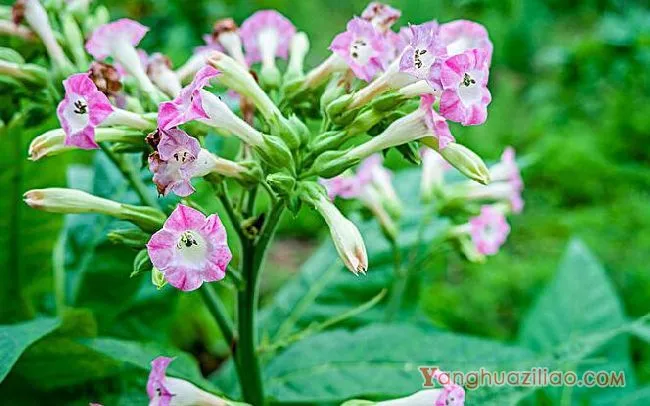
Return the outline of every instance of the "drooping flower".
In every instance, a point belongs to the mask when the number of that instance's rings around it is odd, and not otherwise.
[[[262,10],[253,14],[243,22],[239,31],[246,51],[247,60],[252,63],[260,61],[263,63],[272,63],[276,56],[286,59],[288,55],[290,41],[296,30],[292,23],[285,17],[279,13],[273,10]]]
[[[445,46],[449,56],[457,55],[471,49],[481,49],[486,52],[486,59],[489,66],[492,56],[493,46],[488,36],[488,32],[484,26],[478,23],[466,20],[456,20],[441,25],[439,31],[441,43]]]
[[[471,49],[461,54],[450,57],[442,64],[440,76],[443,91],[440,102],[440,113],[447,119],[466,125],[478,125],[484,123],[487,118],[487,107],[491,100],[491,95],[487,87],[489,72],[487,53],[480,49]]]
[[[493,206],[483,205],[479,215],[471,219],[469,223],[470,227],[469,230],[472,241],[479,253],[486,255],[493,255],[497,253],[501,246],[505,242],[510,231],[510,227],[503,213]]]
[[[147,249],[153,265],[164,274],[166,280],[173,286],[184,291],[191,291],[199,288],[203,282],[212,282],[220,280],[225,276],[226,268],[232,257],[231,252],[227,244],[226,230],[218,216],[214,214],[207,217],[198,210],[179,204],[166,221],[162,229],[154,234],[147,244]]]
[[[385,45],[383,36],[374,27],[370,22],[357,17],[348,22],[346,31],[336,36],[330,46],[330,50],[338,55],[345,61],[357,77],[367,82],[371,81],[374,76],[384,68],[388,54],[388,50]]]
[[[166,195],[173,191],[176,195],[184,197],[189,195],[195,191],[190,181],[193,175],[193,163],[197,158],[201,150],[198,140],[190,136],[182,130],[175,128],[159,131],[160,139],[157,145],[157,151],[153,153],[149,156],[149,166],[154,175],[153,180],[157,187],[159,194]]]
[[[106,95],[99,91],[87,73],[79,73],[71,76],[64,80],[65,98],[58,104],[57,115],[66,135],[65,140],[65,145],[73,145],[85,149],[91,149],[99,147],[95,141],[95,128],[114,111]]]
[[[165,130],[183,124],[190,121],[202,118],[206,119],[209,118],[202,105],[201,89],[207,85],[211,79],[220,73],[212,66],[206,65],[198,71],[191,83],[180,91],[179,95],[173,100],[169,102],[164,102],[160,104],[158,118],[158,128]]]
[[[379,2],[370,2],[361,14],[361,18],[370,22],[381,32],[387,32],[394,23],[401,15],[401,11],[390,6]]]
[[[426,24],[410,26],[411,34],[411,38],[408,44],[403,51],[400,61],[400,71],[408,74],[418,79],[425,80],[429,83],[432,88],[437,90],[441,88],[440,79],[440,64],[442,60],[446,55],[445,49],[441,45],[437,38],[437,34],[430,22]]]
[[[144,92],[151,93],[155,92],[155,88],[153,84],[146,74],[139,55],[135,48],[137,46],[149,29],[138,22],[128,19],[120,19],[111,23],[102,25],[95,30],[90,38],[86,43],[86,49],[96,60],[103,60],[111,56],[115,63],[119,63],[122,68],[136,79]]]

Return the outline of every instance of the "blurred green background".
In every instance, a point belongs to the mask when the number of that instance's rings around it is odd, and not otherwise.
[[[512,217],[512,233],[504,250],[485,265],[472,266],[453,256],[431,266],[437,267],[424,308],[435,323],[451,330],[511,340],[525,311],[551,276],[569,237],[578,234],[605,264],[630,316],[642,316],[648,311],[650,300],[650,146],[650,12],[646,2],[606,0],[497,0],[403,0],[389,2],[403,13],[398,25],[423,22],[433,18],[443,22],[464,17],[486,25],[495,47],[490,83],[493,98],[487,123],[479,127],[452,127],[457,138],[489,160],[497,160],[504,146],[513,145],[520,154],[533,156],[536,162],[524,170],[526,208],[522,216]],[[312,46],[306,65],[313,66],[326,56],[330,39],[344,28],[351,15],[359,14],[367,2],[363,0],[343,1],[111,1],[112,14],[134,17],[153,28],[143,45],[147,50],[163,49],[177,65],[190,55],[192,47],[201,43],[201,35],[210,31],[214,19],[231,16],[239,23],[258,8],[275,8],[292,20],[299,30],[308,32]],[[288,271],[305,255],[318,220],[301,216],[302,221],[284,225],[279,255],[271,257],[276,267]],[[650,378],[650,362],[640,363],[642,377]],[[639,345],[633,358],[648,359]],[[393,155],[388,164],[397,167],[404,164]],[[282,272],[266,272],[268,278],[281,278]]]

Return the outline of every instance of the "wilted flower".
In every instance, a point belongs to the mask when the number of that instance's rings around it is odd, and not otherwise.
[[[418,79],[426,80],[433,89],[437,90],[441,88],[440,79],[440,64],[446,53],[438,40],[436,32],[430,24],[410,25],[411,35],[411,40],[405,48],[400,59],[400,71],[408,74]]]
[[[441,42],[446,48],[448,56],[451,56],[463,53],[468,50],[473,49],[481,49],[486,52],[486,59],[489,65],[492,56],[493,46],[489,39],[487,31],[484,26],[478,23],[466,20],[456,20],[441,25],[439,31],[439,37]]]
[[[510,227],[503,213],[492,206],[486,205],[481,207],[480,215],[470,219],[469,226],[469,232],[473,242],[478,252],[484,255],[492,255],[496,254],[501,246],[505,242],[510,231]]]
[[[390,6],[379,2],[370,2],[361,14],[361,18],[372,23],[375,28],[381,32],[387,32],[394,23],[401,15],[401,11]]]
[[[172,101],[161,103],[159,107],[158,122],[158,127],[164,130],[201,118],[205,119],[209,118],[202,105],[201,89],[209,83],[210,79],[220,74],[215,68],[206,65],[199,70],[191,83],[180,91],[180,94]]]
[[[65,96],[58,106],[57,113],[60,123],[66,134],[65,145],[72,145],[86,149],[91,149],[99,147],[95,141],[95,128],[113,112],[113,108],[105,94],[99,91],[87,73],[79,73],[71,76],[63,81]]]
[[[184,291],[190,291],[199,288],[203,282],[212,282],[220,280],[225,276],[226,268],[232,257],[227,241],[226,231],[218,215],[214,214],[207,217],[195,209],[179,204],[166,221],[162,229],[153,235],[147,245],[147,249],[153,265],[163,273],[167,281],[173,286]]]
[[[444,90],[441,97],[440,106],[440,112],[447,119],[458,122],[464,125],[476,125],[484,123],[487,118],[487,106],[491,100],[491,96],[487,86],[489,72],[488,68],[487,53],[479,49],[472,49],[446,59],[442,66],[440,76],[442,85]]]
[[[88,73],[90,78],[93,82],[99,91],[108,96],[115,96],[122,90],[121,76],[117,69],[111,64],[95,61],[93,61],[90,66]]]
[[[345,61],[357,77],[368,82],[379,72],[384,68],[387,57],[387,50],[382,36],[369,21],[356,17],[348,22],[346,31],[336,36],[330,45],[330,49]]]

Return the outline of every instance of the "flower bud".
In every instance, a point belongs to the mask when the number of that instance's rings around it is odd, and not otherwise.
[[[296,180],[294,177],[282,172],[276,172],[278,173],[269,174],[266,179],[269,184],[273,190],[277,193],[282,196],[288,196],[292,193],[295,188],[296,184]]]
[[[133,270],[129,277],[137,276],[141,273],[151,271],[153,266],[149,258],[148,253],[146,248],[141,250],[140,250],[134,259]]]
[[[287,119],[280,115],[275,115],[269,119],[269,124],[271,128],[271,134],[278,137],[286,143],[290,150],[295,150],[299,148],[302,142],[301,136],[297,131],[303,131],[303,129],[298,129]],[[300,121],[296,117],[296,120]]]
[[[480,157],[468,148],[455,142],[451,142],[443,149],[439,151],[443,158],[467,177],[480,183],[486,185],[490,182],[490,176],[488,168]],[[437,142],[431,138],[424,138],[421,142],[430,147],[435,146],[437,151]]]
[[[344,94],[333,101],[327,105],[326,109],[326,113],[328,117],[333,120],[343,112],[349,105],[353,95],[348,94]]]
[[[28,153],[29,159],[35,161],[47,156],[53,156],[61,153],[65,151],[75,149],[75,146],[65,146],[65,133],[62,128],[51,130],[33,139],[28,149]],[[97,128],[95,131],[95,142],[117,142],[139,146],[144,146],[144,138],[141,132],[137,131],[112,128]]]
[[[47,188],[30,190],[24,194],[24,200],[30,207],[47,212],[67,214],[96,213],[108,215],[116,218],[133,222],[144,230],[151,231],[159,229],[167,218],[163,213],[155,209],[148,207],[135,206],[124,204],[107,199],[95,196],[79,190],[63,188]]]
[[[349,270],[355,274],[361,273],[365,274],[368,268],[368,260],[365,245],[362,237],[357,227],[341,213],[327,197],[326,192],[322,186],[314,182],[301,182],[298,186],[299,194],[300,198],[307,203],[314,206],[324,219],[330,230],[331,237],[337,251],[344,264]]]
[[[314,163],[310,172],[323,178],[330,178],[338,175],[360,162],[361,158],[350,157],[349,151],[338,151],[327,151],[319,155],[314,162]]]
[[[84,49],[84,42],[83,35],[78,25],[71,13],[63,13],[61,22],[64,36],[67,42],[69,50],[70,50],[79,69],[87,69],[89,64],[87,55]]]
[[[138,228],[129,228],[125,229],[119,229],[111,231],[107,234],[107,238],[112,242],[116,244],[121,244],[131,248],[140,249],[145,248],[147,243],[151,237],[150,234],[144,232]]]
[[[43,85],[47,82],[49,76],[47,71],[43,68],[36,65],[17,63],[0,59],[0,75],[3,75],[26,81],[34,83],[34,84]]]
[[[262,159],[270,165],[277,168],[289,168],[290,171],[295,171],[295,168],[292,154],[283,140],[278,137],[272,136],[264,136],[263,145],[257,148],[256,147],[256,152],[260,155]]]

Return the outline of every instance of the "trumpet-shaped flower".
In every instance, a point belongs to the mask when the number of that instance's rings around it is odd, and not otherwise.
[[[381,32],[387,32],[390,28],[401,15],[401,11],[390,6],[379,2],[370,2],[361,14],[361,18],[370,22]]]
[[[446,48],[447,54],[451,56],[461,54],[470,49],[481,49],[486,52],[486,58],[489,65],[492,57],[493,47],[492,43],[489,38],[487,31],[484,26],[478,23],[466,20],[456,20],[441,25],[439,30],[440,40]]]
[[[180,92],[182,87],[179,79],[172,69],[171,61],[164,55],[162,53],[156,52],[147,57],[146,64],[146,68],[147,74],[156,86],[157,86],[167,94],[172,97],[176,97]]]
[[[173,358],[165,357],[162,356],[155,359],[151,362],[151,368],[146,387],[147,393],[151,403],[160,406],[169,406],[172,399],[173,395],[165,385],[166,375],[166,369],[173,360]]]
[[[182,130],[175,128],[170,129],[160,131],[160,139],[157,146],[157,151],[150,155],[149,160],[149,166],[154,175],[153,180],[157,187],[160,194],[165,195],[172,192],[179,196],[184,197],[189,195],[195,191],[190,181],[193,175],[194,166],[192,164],[198,156],[201,149],[198,140],[188,135]]]
[[[471,49],[460,54],[451,57],[442,64],[440,76],[443,91],[440,102],[440,112],[447,119],[466,125],[478,125],[484,123],[487,118],[487,107],[491,100],[491,95],[487,87],[489,72],[487,53],[480,49]]]
[[[95,138],[95,128],[113,112],[113,108],[105,94],[99,91],[87,73],[81,73],[70,76],[63,82],[65,96],[58,106],[57,115],[66,135],[65,140],[65,145],[73,145],[85,149],[98,148]]]
[[[111,56],[115,63],[119,63],[122,68],[136,79],[144,91],[150,93],[155,92],[155,87],[146,74],[140,58],[135,48],[148,31],[148,28],[137,22],[129,19],[121,19],[114,22],[102,25],[95,30],[90,38],[86,43],[86,49],[96,60],[103,60]]]
[[[440,79],[440,64],[442,60],[446,55],[445,49],[438,40],[435,28],[430,22],[425,24],[410,26],[411,34],[410,40],[403,52],[400,61],[400,71],[408,74],[418,79],[425,80],[429,83],[432,88],[437,90],[441,88]]]
[[[219,51],[228,53],[231,57],[244,66],[248,65],[242,49],[242,40],[239,34],[239,29],[233,19],[229,18],[216,21],[213,27],[213,33],[211,34],[212,44],[223,49],[216,49]]]
[[[510,231],[510,227],[503,213],[493,206],[486,205],[481,207],[480,214],[470,220],[470,234],[472,241],[479,253],[486,255],[493,255],[497,253],[507,238]]]
[[[162,229],[153,234],[146,247],[153,265],[164,274],[166,280],[173,286],[184,291],[191,291],[200,287],[203,282],[212,282],[220,280],[225,276],[226,268],[232,257],[231,252],[227,244],[226,230],[217,214],[213,214],[207,217],[195,209],[179,204],[166,221]]]
[[[246,52],[248,60],[252,63],[260,61],[272,60],[277,56],[286,59],[288,55],[290,41],[296,30],[292,23],[285,17],[276,11],[270,10],[263,10],[255,13],[243,22],[239,30]]]
[[[169,102],[164,102],[160,104],[158,118],[158,127],[164,130],[201,118],[205,119],[209,118],[202,105],[201,89],[209,83],[210,79],[218,75],[220,72],[211,66],[207,65],[198,71],[193,80],[190,84],[181,90],[179,95],[173,100]]]
[[[380,32],[375,29],[372,23],[357,17],[348,22],[346,31],[336,36],[330,46],[330,50],[340,56],[348,65],[357,77],[367,82],[371,81],[374,76],[384,68],[389,52],[384,39]]]

